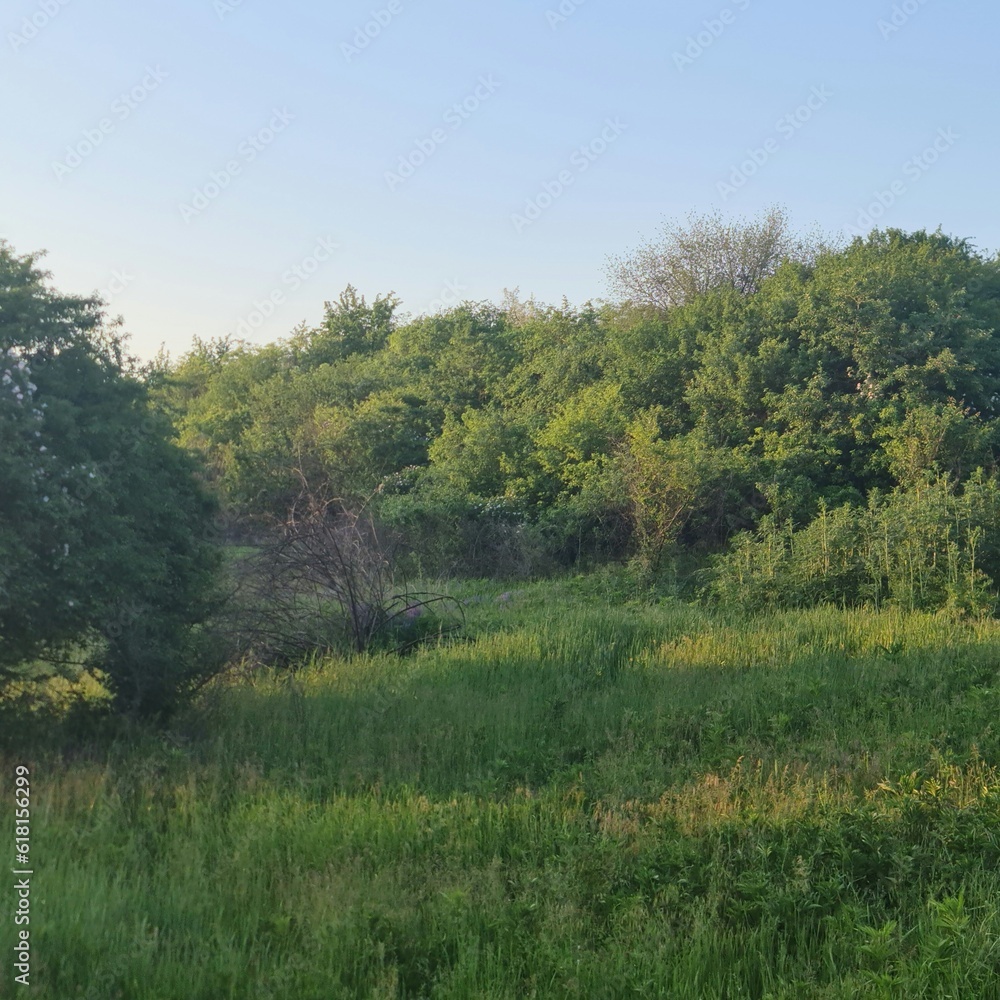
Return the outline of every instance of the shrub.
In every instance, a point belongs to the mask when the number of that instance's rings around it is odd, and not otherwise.
[[[409,649],[429,637],[456,628],[460,622],[448,612],[458,606],[445,595],[420,593],[397,581],[393,545],[370,516],[343,510],[338,503],[304,493],[283,524],[277,526],[261,549],[242,561],[237,569],[239,592],[231,607],[230,628],[236,648],[256,662],[287,665],[319,653],[346,649],[361,653],[373,648]]]
[[[27,677],[25,663],[35,661],[30,677],[68,665],[99,672],[119,711],[142,716],[164,715],[220,665],[208,648],[204,624],[212,613],[219,553],[212,543],[214,505],[200,485],[196,463],[172,443],[170,424],[152,410],[143,373],[126,357],[123,338],[104,323],[100,300],[61,296],[47,284],[47,274],[36,267],[37,255],[19,257],[0,242],[0,578],[0,684]]]
[[[738,534],[727,552],[715,558],[709,591],[719,602],[751,611],[770,606],[799,607],[831,602],[851,606],[869,603],[878,608],[890,603],[909,611],[946,609],[978,614],[992,610],[996,602],[994,582],[1000,570],[997,531],[1000,526],[1000,490],[995,479],[976,476],[960,489],[945,476],[886,496],[874,494],[866,507],[847,505],[831,510],[822,507],[818,517],[800,530],[765,517],[758,532]]]

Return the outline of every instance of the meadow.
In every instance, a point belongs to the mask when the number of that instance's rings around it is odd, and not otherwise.
[[[32,737],[17,751],[5,737],[3,773],[29,763],[33,782],[32,986],[16,995],[64,1000],[480,998],[991,998],[1000,991],[1000,623],[951,615],[823,608],[738,617],[672,600],[637,600],[608,573],[501,591],[494,583],[454,585],[468,617],[465,633],[404,657],[380,654],[314,661],[291,673],[234,672],[214,682],[165,732],[139,728]],[[11,923],[0,924],[2,953],[13,947]]]

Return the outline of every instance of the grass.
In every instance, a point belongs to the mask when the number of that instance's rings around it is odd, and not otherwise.
[[[818,610],[739,620],[674,603],[609,605],[607,579],[532,585],[506,596],[487,583],[461,587],[472,639],[406,657],[379,656],[313,663],[291,677],[258,676],[219,683],[168,734],[134,733],[72,753],[33,752],[33,983],[18,995],[60,998],[378,998],[665,997],[694,998],[1000,998],[1000,624],[932,616]],[[9,955],[12,926],[0,925],[0,948]],[[25,760],[6,753],[4,774]]]

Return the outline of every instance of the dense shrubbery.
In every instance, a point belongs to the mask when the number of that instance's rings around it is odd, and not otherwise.
[[[663,252],[663,268],[696,268],[676,278],[688,291],[662,304],[648,288],[635,303],[550,309],[509,296],[502,308],[470,302],[441,315],[401,322],[392,296],[368,304],[349,288],[317,327],[267,347],[225,343],[201,344],[172,368],[160,401],[177,415],[184,443],[203,452],[227,504],[245,518],[281,516],[304,478],[353,510],[363,505],[407,536],[414,566],[424,572],[521,575],[633,557],[655,574],[680,550],[714,553],[740,532],[758,532],[768,546],[791,524],[796,550],[833,521],[891,519],[898,506],[926,504],[925,484],[947,476],[956,499],[978,469],[986,490],[993,471],[1000,375],[994,363],[1000,319],[1000,269],[965,243],[939,234],[878,232],[845,248],[806,251],[785,233],[779,245],[799,248],[781,263],[771,223],[739,233],[703,223]],[[881,584],[813,578],[796,602],[828,597],[981,606],[986,579],[977,575],[969,595],[959,596],[955,584],[919,584],[911,601],[887,570]],[[759,276],[745,286],[728,274],[747,253],[759,258]],[[952,532],[950,543],[970,562],[969,535]],[[637,288],[656,278],[647,247]],[[722,240],[691,258],[691,241]],[[750,558],[744,537],[732,559]]]
[[[909,610],[949,609],[971,613],[991,612],[996,604],[995,581],[1000,579],[1000,551],[996,542],[1000,531],[1000,491],[995,480],[977,476],[960,491],[945,477],[910,490],[898,490],[887,497],[874,493],[866,506],[845,505],[828,511],[824,506],[816,519],[801,529],[767,518],[756,533],[736,536],[728,552],[716,558],[711,590],[720,603],[753,611],[769,606],[800,607],[830,602],[851,606],[870,604],[878,609],[890,604]]]

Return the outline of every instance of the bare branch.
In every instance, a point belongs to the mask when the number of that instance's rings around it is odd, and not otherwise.
[[[304,490],[266,545],[240,568],[240,598],[232,604],[236,610],[231,627],[241,648],[260,661],[292,663],[309,655],[347,647],[362,653],[378,640],[403,651],[432,633],[416,625],[431,606],[449,607],[444,617],[435,621],[438,635],[459,628],[461,608],[447,595],[411,592],[406,586],[397,587],[394,570],[393,545],[383,538],[372,517],[343,509],[341,502]]]
[[[613,293],[632,303],[665,309],[679,305],[707,292],[723,288],[732,288],[745,295],[756,293],[763,281],[787,259],[809,264],[829,242],[818,234],[801,237],[792,231],[786,210],[774,206],[756,219],[727,221],[717,212],[704,215],[690,214],[685,225],[676,221],[664,223],[659,239],[644,244],[624,256],[608,259],[608,280]]]

